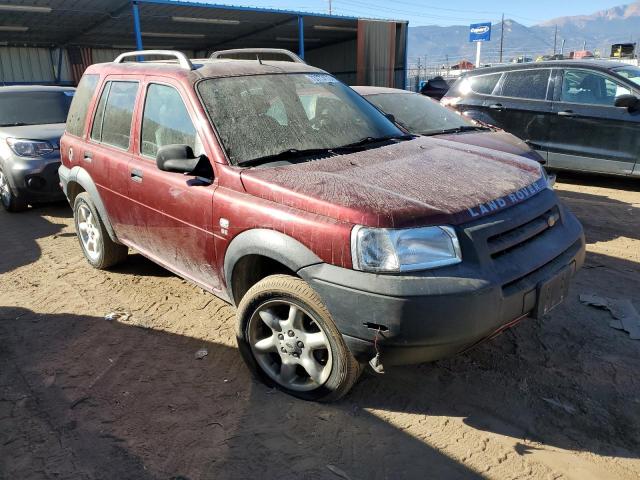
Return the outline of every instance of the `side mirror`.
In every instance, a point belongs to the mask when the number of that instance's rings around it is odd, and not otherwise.
[[[629,94],[625,94],[619,96],[615,98],[615,104],[614,102],[615,107],[625,108],[629,110],[629,111],[633,111],[640,108],[640,100],[634,95]]]
[[[189,174],[193,172],[197,165],[200,159],[194,155],[192,148],[187,145],[167,145],[159,148],[156,157],[156,163],[158,168],[163,171]]]
[[[385,117],[395,124],[396,123],[397,123],[394,115],[389,113],[384,113]]]

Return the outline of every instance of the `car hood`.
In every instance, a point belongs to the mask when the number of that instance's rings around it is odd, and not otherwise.
[[[442,135],[439,138],[461,143],[483,147],[520,156],[543,163],[543,158],[523,141],[511,134],[502,130],[495,131],[481,131]]]
[[[350,223],[387,228],[437,224],[458,224],[521,201],[544,188],[546,181],[541,178],[540,167],[536,162],[493,150],[432,137],[421,137],[377,148],[292,165],[245,169],[240,176],[248,193],[277,203]]]
[[[5,138],[10,137],[34,140],[41,140],[48,141],[57,147],[59,145],[59,141],[65,130],[65,123],[61,123],[57,124],[29,125],[24,126],[6,127],[0,127],[0,137]]]

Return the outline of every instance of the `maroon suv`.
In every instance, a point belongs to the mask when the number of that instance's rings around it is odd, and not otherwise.
[[[91,266],[105,269],[125,259],[129,247],[238,307],[238,346],[249,367],[266,382],[304,399],[333,400],[347,393],[368,361],[379,371],[383,365],[429,361],[458,353],[523,318],[544,315],[566,297],[569,280],[585,259],[582,226],[557,198],[538,163],[514,155],[441,139],[406,135],[373,106],[330,74],[299,61],[210,59],[191,61],[178,52],[160,52],[177,60],[162,62],[124,61],[150,52],[124,54],[112,63],[90,66],[82,79],[71,107],[67,130],[61,142],[61,182],[73,209],[80,245]]]

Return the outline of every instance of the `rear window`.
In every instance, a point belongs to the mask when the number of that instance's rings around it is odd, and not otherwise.
[[[138,89],[138,82],[118,81],[110,81],[105,85],[99,102],[91,132],[91,138],[96,141],[127,150],[130,144],[132,116]]]
[[[0,126],[36,125],[65,123],[73,95],[73,90],[59,91],[14,91],[0,94]]]
[[[76,91],[68,113],[66,129],[68,133],[79,137],[83,134],[85,122],[89,105],[94,94],[98,83],[99,75],[84,75],[81,80]]]
[[[531,70],[526,70],[507,72],[503,81],[502,86],[501,96],[537,100],[542,100],[546,99],[548,86],[550,75],[550,70],[529,69]]]

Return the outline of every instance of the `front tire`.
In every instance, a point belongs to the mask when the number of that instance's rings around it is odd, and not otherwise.
[[[302,279],[287,275],[272,275],[262,280],[252,287],[242,299],[238,307],[238,322],[237,339],[240,352],[252,372],[265,383],[301,399],[326,402],[337,400],[346,394],[356,382],[361,372],[361,366],[349,351],[330,314],[315,291]]]
[[[0,170],[0,202],[6,211],[12,213],[22,212],[28,208],[27,202],[15,195],[11,190],[8,178],[1,167]]]
[[[115,243],[110,237],[88,193],[84,192],[78,195],[74,202],[74,221],[79,242],[86,260],[95,268],[100,269],[106,269],[123,261],[128,256],[128,247]]]

